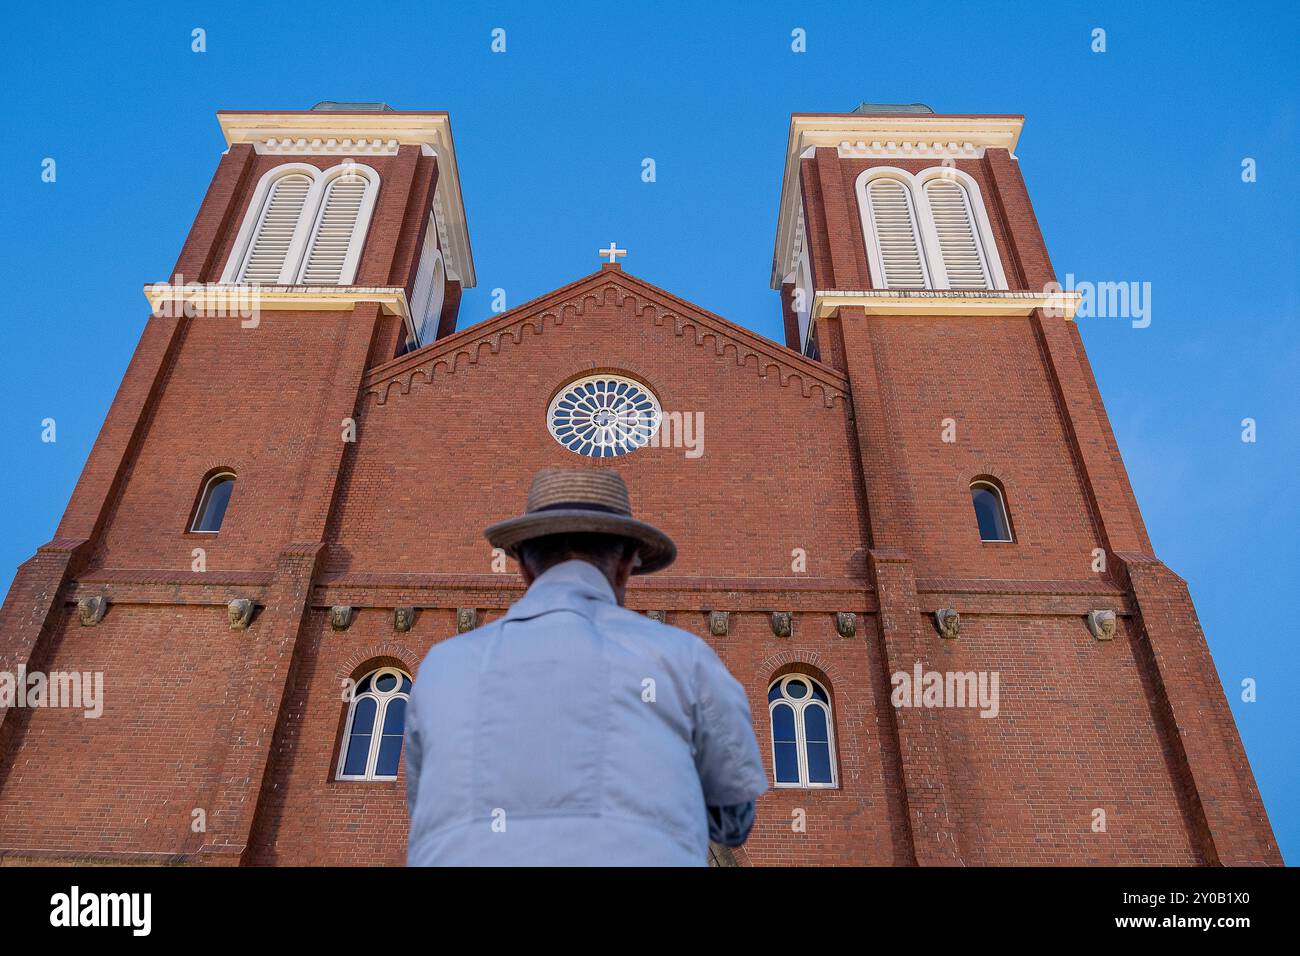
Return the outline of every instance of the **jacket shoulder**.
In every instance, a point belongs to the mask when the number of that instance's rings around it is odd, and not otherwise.
[[[432,646],[421,661],[421,670],[432,660],[445,665],[474,651],[476,638],[480,641],[485,635],[501,626],[500,620],[496,620],[464,633],[439,641]]]
[[[707,642],[692,632],[654,620],[637,611],[615,606],[611,610],[612,617],[622,629],[627,630],[654,641],[661,647],[693,653],[703,646],[707,647]]]

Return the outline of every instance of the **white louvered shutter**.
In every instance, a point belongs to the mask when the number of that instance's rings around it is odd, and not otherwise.
[[[968,194],[965,188],[955,182],[945,179],[935,179],[925,183],[924,190],[935,226],[943,264],[947,275],[948,287],[952,289],[990,289],[992,285],[986,260],[976,228]]]
[[[425,235],[410,302],[412,323],[419,334],[422,345],[432,340],[428,333],[429,312],[436,291],[435,284],[440,284],[439,266],[435,221],[431,212],[429,223]]]
[[[365,199],[369,181],[361,175],[350,173],[338,176],[329,182],[309,243],[300,282],[306,285],[322,285],[339,284],[342,280],[357,227],[358,217]]]
[[[899,180],[880,178],[869,183],[867,191],[871,218],[880,265],[885,287],[892,289],[926,289],[928,280],[910,189]]]
[[[237,281],[250,284],[274,284],[278,282],[302,212],[304,203],[312,185],[311,177],[295,172],[281,177],[272,184],[265,201]]]

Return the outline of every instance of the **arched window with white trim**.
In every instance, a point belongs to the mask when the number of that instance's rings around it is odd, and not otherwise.
[[[925,206],[936,249],[932,259],[933,270],[941,287],[957,290],[980,290],[1006,287],[999,264],[995,269],[997,255],[977,187],[967,176],[947,167],[923,172],[917,179],[926,201]]]
[[[864,223],[868,233],[869,260],[874,285],[878,288],[899,289],[925,289],[931,286],[910,180],[894,175],[879,175],[865,183],[865,202]]]
[[[802,673],[792,673],[777,679],[770,686],[768,695],[775,781],[776,787],[801,788],[834,788],[837,784],[837,778],[831,705],[827,690],[817,681]]]
[[[378,177],[371,168],[355,164],[345,164],[324,174],[320,181],[322,191],[306,248],[302,269],[296,281],[305,285],[347,285],[353,282],[368,228],[378,186]]]
[[[241,248],[245,253],[234,281],[247,284],[274,284],[282,282],[287,260],[293,248],[304,206],[312,193],[315,171],[307,172],[294,163],[284,172],[272,170],[273,177],[266,184],[256,214],[250,209],[253,225]]]
[[[1008,287],[979,187],[973,177],[952,167],[933,167],[915,175],[898,168],[883,166],[866,169],[857,179],[857,192],[873,289],[1004,290]]]
[[[1010,521],[1002,488],[992,480],[980,479],[971,483],[970,488],[973,507],[976,515],[981,541],[988,542],[1009,542],[1013,540]]]
[[[337,780],[395,780],[397,775],[403,741],[405,717],[412,684],[410,676],[395,668],[383,667],[369,673],[358,682],[352,694],[340,749]]]
[[[221,279],[221,283],[259,285],[352,285],[368,230],[379,187],[379,176],[371,167],[349,161],[323,171],[304,163],[288,163],[271,169],[259,180]]]

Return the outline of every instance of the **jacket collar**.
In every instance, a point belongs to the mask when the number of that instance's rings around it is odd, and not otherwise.
[[[569,560],[554,566],[535,579],[524,596],[512,606],[504,617],[506,621],[527,620],[553,611],[564,610],[574,611],[588,617],[593,613],[593,602],[617,604],[614,592],[604,574],[594,566],[582,560]]]

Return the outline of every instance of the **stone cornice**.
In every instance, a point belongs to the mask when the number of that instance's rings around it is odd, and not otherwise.
[[[254,285],[210,283],[175,284],[163,282],[145,285],[143,290],[152,310],[159,314],[203,314],[248,317],[259,311],[349,311],[361,303],[379,303],[386,314],[397,315],[408,321],[410,314],[405,288],[398,287]]]
[[[1082,299],[1079,292],[1043,292],[992,290],[818,290],[813,295],[812,315],[818,319],[846,307],[861,308],[868,315],[933,315],[1028,316],[1040,308],[1050,315],[1072,320]]]
[[[631,299],[635,313],[704,348],[710,338],[716,356],[733,352],[737,366],[748,366],[765,378],[774,370],[782,388],[795,383],[803,397],[810,398],[815,391],[828,409],[847,397],[848,380],[837,371],[807,358],[616,268],[606,268],[483,323],[454,334],[372,370],[363,382],[363,390],[385,405],[394,387],[405,396],[417,375],[428,383],[437,373],[454,374],[458,366],[478,364],[481,354],[496,355],[506,338],[519,345],[530,327],[533,335],[541,334],[549,323],[557,326],[613,299],[619,306]]]
[[[1023,124],[1023,116],[1013,115],[889,114],[793,114],[790,122],[771,279],[772,288],[779,289],[788,270],[800,210],[799,161],[808,150],[819,147],[834,148],[840,156],[871,156],[941,160],[979,158],[987,148],[1003,148],[1013,155]]]
[[[637,611],[656,610],[691,613],[722,609],[738,613],[765,613],[777,608],[804,614],[831,614],[844,610],[873,615],[879,608],[873,585],[864,579],[674,575],[664,574],[633,582],[628,591],[628,607]],[[401,606],[452,612],[462,606],[502,611],[524,593],[522,578],[515,574],[486,574],[336,571],[324,570],[314,584],[308,607],[322,609],[338,605],[387,610]],[[916,580],[921,613],[956,606],[963,615],[1033,617],[1083,616],[1096,607],[1107,607],[1126,617],[1137,610],[1129,591],[1106,579],[1080,581],[923,578]],[[86,596],[105,596],[111,605],[210,606],[222,608],[235,597],[248,597],[258,604],[266,602],[273,576],[270,572],[232,572],[214,581],[184,570],[101,570],[71,586],[62,601],[72,606]]]

